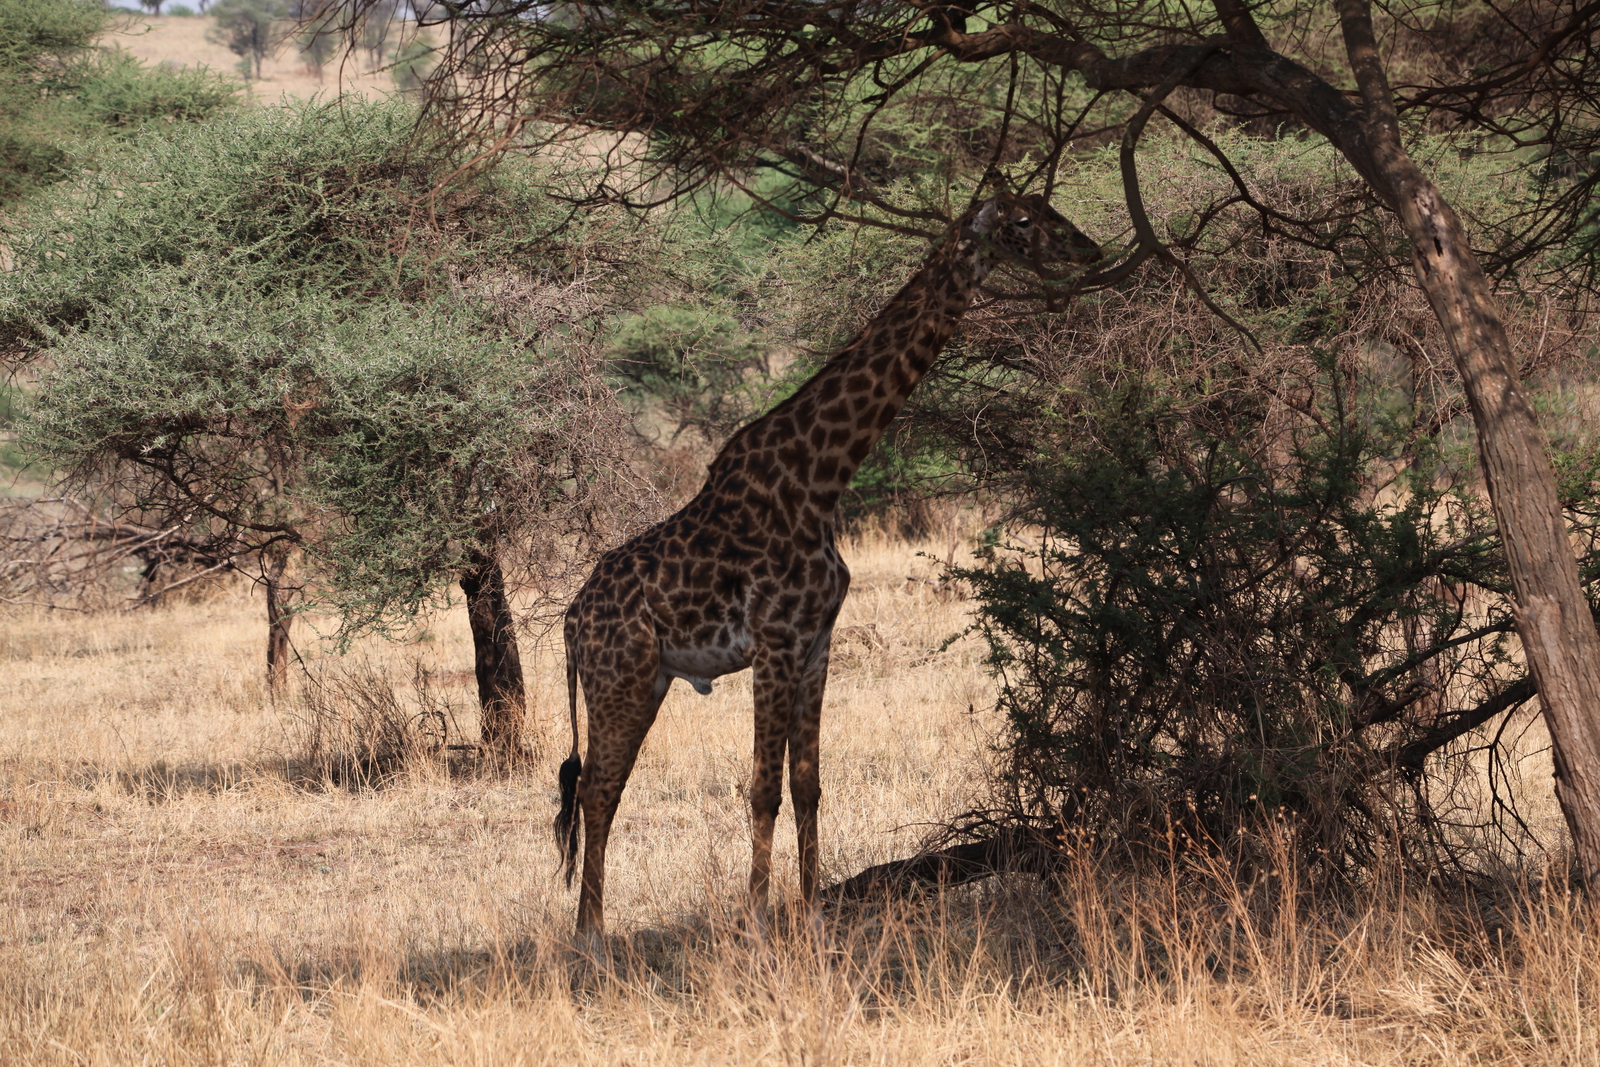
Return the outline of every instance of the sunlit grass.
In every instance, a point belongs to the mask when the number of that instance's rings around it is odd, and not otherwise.
[[[1191,865],[1137,881],[1085,859],[1048,884],[1012,877],[909,907],[829,915],[821,942],[793,929],[793,831],[780,823],[775,933],[759,946],[740,934],[738,909],[749,860],[744,800],[752,718],[748,676],[724,678],[709,698],[674,688],[625,795],[611,851],[605,959],[575,960],[567,944],[576,896],[561,884],[551,834],[556,764],[568,745],[560,656],[541,646],[526,654],[539,760],[506,774],[461,772],[424,757],[374,788],[327,786],[297,768],[299,699],[271,700],[261,685],[264,630],[259,603],[241,589],[202,603],[128,614],[4,616],[0,639],[0,1063],[808,1063],[1600,1063],[1600,958],[1585,908],[1559,892],[1449,907],[1415,886],[1381,881],[1359,900],[1316,900],[1279,877],[1241,884],[1227,872]],[[971,642],[937,651],[963,625],[964,602],[921,581],[946,544],[906,545],[879,538],[846,547],[855,574],[824,717],[823,877],[833,880],[912,849],[927,826],[977,794],[990,741],[989,686]],[[420,665],[464,729],[473,724],[470,643],[459,606],[430,620],[413,642],[357,650],[405,691]],[[332,667],[302,640],[312,677]]]

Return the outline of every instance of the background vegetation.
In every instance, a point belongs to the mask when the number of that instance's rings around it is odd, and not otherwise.
[[[461,694],[480,649],[449,602],[484,551],[503,567],[521,623],[534,751],[564,698],[559,661],[535,637],[599,549],[693,493],[722,438],[789,390],[876,311],[979,182],[1050,173],[1058,208],[1108,246],[1128,231],[1113,124],[1138,105],[1029,68],[942,68],[884,102],[865,87],[795,120],[799,142],[831,146],[873,119],[853,166],[871,185],[844,218],[824,218],[839,187],[793,185],[808,159],[766,159],[733,182],[643,167],[634,141],[522,137],[527,153],[487,170],[448,138],[416,134],[414,104],[352,100],[241,110],[221,80],[142,66],[97,50],[100,8],[63,2],[16,50],[17,136],[61,154],[10,165],[0,349],[14,372],[0,414],[7,456],[56,482],[4,512],[0,805],[8,908],[0,1050],[33,1063],[81,1056],[456,1061],[471,1055],[863,1061],[1393,1061],[1586,1062],[1596,1015],[1591,906],[1566,892],[1564,843],[1463,393],[1430,310],[1407,276],[1402,235],[1315,136],[1183,97],[1172,105],[1231,160],[1175,133],[1148,135],[1138,154],[1145,204],[1177,254],[1094,294],[999,275],[856,483],[847,534],[856,583],[838,632],[829,706],[824,875],[834,881],[923,852],[983,884],[828,913],[829,955],[778,928],[766,953],[731,939],[743,872],[747,691],[735,677],[707,702],[669,697],[614,838],[615,971],[583,978],[564,956],[569,913],[546,837],[548,767],[494,772],[449,747],[478,737]],[[1531,250],[1529,225],[1591,174],[1586,159],[1466,152],[1437,127],[1413,143],[1485,246],[1550,441],[1569,527],[1594,590],[1598,439],[1587,232]],[[335,642],[296,644],[306,669],[270,700],[255,683],[260,611],[221,573],[267,577]],[[214,109],[95,104],[77,65],[219,92]],[[1071,147],[990,137],[1008,92],[1085,119]],[[432,78],[407,25],[367,24],[359,64]],[[644,146],[683,163],[698,147],[664,124]],[[1430,54],[1402,33],[1398,68],[1423,71]],[[627,177],[636,212],[594,194]]]
[[[51,0],[45,3],[7,0],[0,7],[0,22],[5,28],[0,45],[0,209],[12,204],[35,188],[68,177],[102,152],[151,122],[197,121],[217,114],[234,105],[237,88],[209,72],[147,66],[125,53],[99,44],[115,18],[98,0]]]

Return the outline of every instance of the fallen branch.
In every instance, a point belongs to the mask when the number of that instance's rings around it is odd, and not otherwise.
[[[903,898],[930,888],[946,888],[975,882],[1009,871],[1038,869],[1043,855],[1037,835],[1026,828],[1006,826],[984,840],[963,843],[870,867],[843,881],[822,890],[820,896],[825,905],[868,899]]]

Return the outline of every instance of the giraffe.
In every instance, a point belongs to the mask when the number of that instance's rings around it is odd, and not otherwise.
[[[751,912],[758,924],[767,900],[772,845],[786,753],[797,829],[801,899],[814,916],[817,882],[820,720],[833,626],[849,585],[849,572],[834,543],[837,506],[854,473],[928,370],[998,255],[1038,257],[1051,242],[1041,221],[1068,238],[1065,255],[1081,263],[1099,252],[1092,243],[1040,199],[1001,196],[972,211],[878,315],[793,395],[733,435],[710,465],[703,489],[677,513],[604,555],[567,610],[564,629],[573,748],[559,771],[561,806],[554,826],[570,886],[582,823],[585,838],[577,930],[595,944],[603,931],[604,856],[615,810],[643,741],[674,678],[684,679],[702,696],[711,692],[713,678],[750,667],[754,672],[753,769],[747,792],[752,814]],[[580,759],[577,699],[580,678],[588,712],[588,754]]]

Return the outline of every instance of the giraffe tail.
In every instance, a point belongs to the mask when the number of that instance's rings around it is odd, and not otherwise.
[[[575,868],[582,813],[577,804],[577,788],[582,769],[579,747],[577,715],[577,695],[578,673],[574,635],[569,631],[566,637],[566,668],[572,735],[572,749],[567,759],[561,764],[558,774],[560,808],[553,825],[558,848],[562,852],[566,885],[570,888]]]

